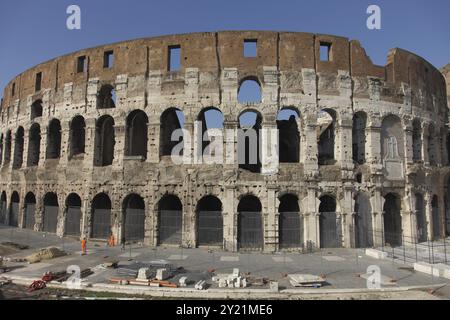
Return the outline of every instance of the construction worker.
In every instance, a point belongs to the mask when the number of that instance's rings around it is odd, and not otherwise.
[[[86,243],[87,245],[86,239],[84,236],[81,241],[82,255],[86,255]]]

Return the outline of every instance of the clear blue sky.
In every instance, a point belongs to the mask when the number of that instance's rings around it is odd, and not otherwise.
[[[450,62],[450,0],[382,0],[323,0],[319,1],[291,0],[178,0],[153,1],[135,0],[84,0],[80,1],[52,0],[2,0],[0,4],[0,92],[2,97],[4,87],[11,78],[32,66],[63,54],[89,47],[128,39],[168,34],[207,31],[251,29],[257,30],[296,31],[333,34],[360,40],[375,64],[384,65],[389,48],[399,47],[415,52],[439,68]],[[82,28],[79,32],[66,30],[66,7],[71,4],[78,4],[82,11]],[[366,29],[366,10],[369,4],[378,4],[382,10],[382,30],[373,31]]]

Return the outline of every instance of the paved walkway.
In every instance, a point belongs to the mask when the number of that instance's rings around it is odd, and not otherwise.
[[[281,288],[292,289],[285,274],[298,273],[307,273],[326,276],[327,284],[323,287],[317,290],[318,294],[321,290],[338,289],[367,289],[366,273],[369,266],[376,265],[381,269],[382,288],[394,288],[414,286],[427,286],[450,283],[447,279],[438,278],[414,272],[411,267],[398,261],[386,260],[377,260],[366,256],[362,249],[325,249],[318,252],[308,254],[290,253],[269,254],[257,253],[234,253],[218,250],[212,251],[200,248],[196,249],[133,247],[127,246],[124,252],[121,247],[109,248],[103,243],[88,243],[88,255],[81,256],[79,240],[58,237],[54,235],[48,235],[28,230],[0,226],[0,243],[10,241],[15,243],[29,245],[30,249],[22,251],[9,257],[23,257],[42,247],[55,246],[66,251],[69,255],[51,260],[29,265],[22,263],[10,264],[14,269],[5,275],[29,278],[39,278],[45,272],[50,270],[55,272],[66,270],[69,265],[78,265],[81,269],[93,268],[96,272],[87,279],[91,283],[106,283],[110,277],[117,275],[117,270],[104,269],[97,266],[106,261],[113,260],[120,261],[119,266],[125,266],[138,262],[148,262],[162,259],[170,261],[177,267],[183,267],[187,275],[192,279],[205,279],[210,281],[211,274],[206,271],[214,268],[216,273],[231,273],[234,268],[239,268],[242,273],[249,273],[251,277],[262,277],[279,282]]]

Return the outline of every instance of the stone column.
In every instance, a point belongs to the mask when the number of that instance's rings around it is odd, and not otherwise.
[[[335,150],[338,151],[335,155],[337,161],[340,165],[343,170],[353,170],[353,160],[352,156],[353,152],[352,147],[353,144],[352,139],[353,131],[352,133],[353,122],[353,118],[344,118],[339,120],[340,122],[336,129],[337,129],[337,134],[335,143],[336,145]]]
[[[114,153],[113,168],[116,170],[121,170],[123,167],[124,152],[125,146],[125,130],[126,130],[125,126],[120,119],[114,119],[116,125],[114,126],[115,138]]]
[[[160,145],[160,119],[156,114],[148,115],[149,119],[148,128],[148,141],[147,162],[156,164],[159,163],[160,157],[159,158],[160,149],[159,151]]]
[[[29,129],[25,129],[27,130],[24,130],[24,138],[23,151],[22,168],[26,168],[28,163],[28,157],[29,139]]]
[[[262,212],[263,216],[264,234],[264,252],[275,252],[278,248],[279,242],[278,223],[278,219],[279,215],[277,210],[279,201],[276,195],[278,187],[274,184],[272,184],[267,186],[267,201],[266,212]]]
[[[230,185],[225,187],[223,207],[224,238],[224,250],[229,251],[236,252],[238,248],[237,247],[237,208],[235,195],[236,191],[235,186]]]
[[[47,142],[47,130],[48,130],[47,126],[42,126],[41,129],[40,149],[39,162],[38,167],[45,167],[46,156]]]
[[[313,248],[320,248],[320,239],[319,218],[320,214],[318,213],[317,208],[316,188],[312,186],[307,186],[307,196],[303,199],[304,217],[304,232],[305,246],[307,246],[309,242]]]
[[[70,147],[71,143],[70,138],[70,121],[62,121],[61,124],[61,151],[59,164],[63,167],[66,167],[70,156]]]
[[[112,208],[111,211],[111,228],[115,241],[115,245],[119,245],[122,244],[123,240],[122,233],[122,223],[123,219],[122,214],[122,210],[117,208]],[[112,202],[113,204],[114,206],[114,202]]]
[[[421,138],[422,140],[422,158],[424,162],[424,165],[428,166],[430,165],[430,161],[428,151],[428,130],[429,124],[424,124],[422,128]]]
[[[384,214],[383,210],[384,200],[382,196],[381,187],[377,186],[373,188],[371,194],[370,201],[372,208],[372,223],[373,243],[375,247],[381,246],[384,244],[384,240],[383,236],[384,232]]]
[[[344,196],[340,203],[340,212],[342,225],[343,245],[345,248],[349,248],[354,247],[354,244],[355,234],[353,219],[353,211],[354,205],[353,192],[353,188],[351,182],[349,182],[344,184],[343,190]]]
[[[56,234],[61,237],[63,237],[65,233],[66,223],[66,219],[67,211],[68,209],[66,205],[61,205],[63,206],[59,206],[58,215],[57,226],[57,230]]]
[[[316,176],[318,173],[318,142],[316,129],[317,119],[317,114],[309,113],[305,114],[306,122],[304,130],[306,142],[306,147],[304,150],[302,158],[304,165],[305,175],[310,178]],[[307,107],[313,107],[311,104]]]
[[[96,120],[93,118],[88,118],[90,119],[85,119],[85,153],[83,161],[84,163],[84,168],[91,168],[94,164],[95,149],[96,129]]]
[[[15,157],[16,141],[16,132],[12,132],[11,130],[11,140],[10,157],[10,161],[8,165],[10,170],[12,170],[15,161]]]
[[[432,197],[433,197],[432,193],[428,192],[426,192],[424,197],[425,207],[426,227],[427,228],[428,240],[433,240],[434,235],[433,232],[433,218],[432,201]]]
[[[91,214],[92,216],[91,207],[91,201],[87,195],[83,200],[82,207],[81,231],[81,238],[85,237],[86,239],[90,238],[91,232]]]
[[[145,220],[145,231],[144,244],[145,246],[156,247],[155,236],[155,213],[157,216],[157,212],[155,212],[153,203],[146,201]]]

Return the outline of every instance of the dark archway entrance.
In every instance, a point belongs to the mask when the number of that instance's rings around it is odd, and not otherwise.
[[[418,240],[419,242],[423,242],[428,240],[427,224],[425,212],[424,199],[422,195],[420,194],[416,194],[415,197],[416,222],[417,224]]]
[[[126,125],[126,140],[125,155],[135,157],[142,157],[142,159],[147,159],[147,149],[148,133],[147,135],[148,127],[148,118],[144,111],[136,110],[131,112],[127,118]]]
[[[104,193],[100,193],[94,197],[92,204],[91,231],[91,238],[96,239],[108,239],[112,232],[111,227],[111,201],[109,197]]]
[[[80,197],[77,194],[73,193],[67,197],[66,202],[67,211],[66,215],[65,226],[65,234],[69,236],[81,236],[81,225],[82,213],[81,208],[82,202]]]
[[[197,242],[198,246],[223,246],[223,228],[222,205],[221,201],[215,196],[208,195],[202,198],[199,202],[197,206]]]
[[[258,198],[251,195],[243,197],[240,201],[238,207],[238,248],[246,250],[262,250],[264,242],[263,228],[262,213],[261,215],[262,207]]]
[[[32,193],[30,192],[26,195],[25,200],[25,218],[24,220],[25,228],[30,230],[34,230],[35,224],[36,201],[36,196]]]
[[[178,245],[182,245],[182,204],[178,197],[174,195],[166,195],[159,201],[158,208],[158,244],[161,245],[165,244]]]
[[[392,246],[397,246],[402,244],[402,219],[400,209],[401,211],[401,205],[400,198],[396,195],[391,193],[385,196],[385,202],[383,210],[384,212],[384,233],[385,243]]]
[[[300,216],[300,211],[298,203],[298,198],[294,195],[290,194],[286,194],[280,198],[279,213],[279,245],[281,249],[290,248],[299,248],[303,246],[303,226],[302,219]]]
[[[14,227],[18,227],[19,218],[20,204],[19,206],[20,200],[19,194],[15,191],[14,191],[11,196],[10,208],[9,213],[9,225]]]
[[[6,223],[7,213],[7,197],[6,192],[3,191],[0,200],[0,222],[1,224],[5,224]]]
[[[441,226],[440,219],[439,206],[438,202],[438,198],[435,194],[432,199],[432,204],[431,202],[432,207],[433,231],[433,240],[437,240],[441,238],[441,234],[440,227]]]
[[[60,121],[57,119],[53,119],[50,123],[48,129],[47,140],[46,159],[56,159],[60,158],[61,146],[61,128]]]
[[[44,198],[43,229],[44,232],[55,233],[57,232],[57,225],[59,208],[57,195],[54,193],[47,193]]]
[[[142,197],[136,194],[131,194],[124,200],[123,207],[124,228],[123,235],[122,243],[131,242],[136,242],[143,241],[145,237],[145,203]]]
[[[94,161],[95,165],[100,167],[104,166],[108,166],[112,165],[114,157],[115,136],[114,123],[114,119],[110,116],[103,116],[97,121],[96,128],[95,156]]]
[[[320,235],[320,244],[321,248],[338,248],[342,246],[341,231],[341,222],[336,213],[336,200],[332,197],[327,195],[320,198],[320,204],[319,209],[320,215],[319,219]]]
[[[365,248],[373,246],[373,239],[372,216],[372,210],[369,197],[365,192],[359,192],[355,200],[355,248]]]

